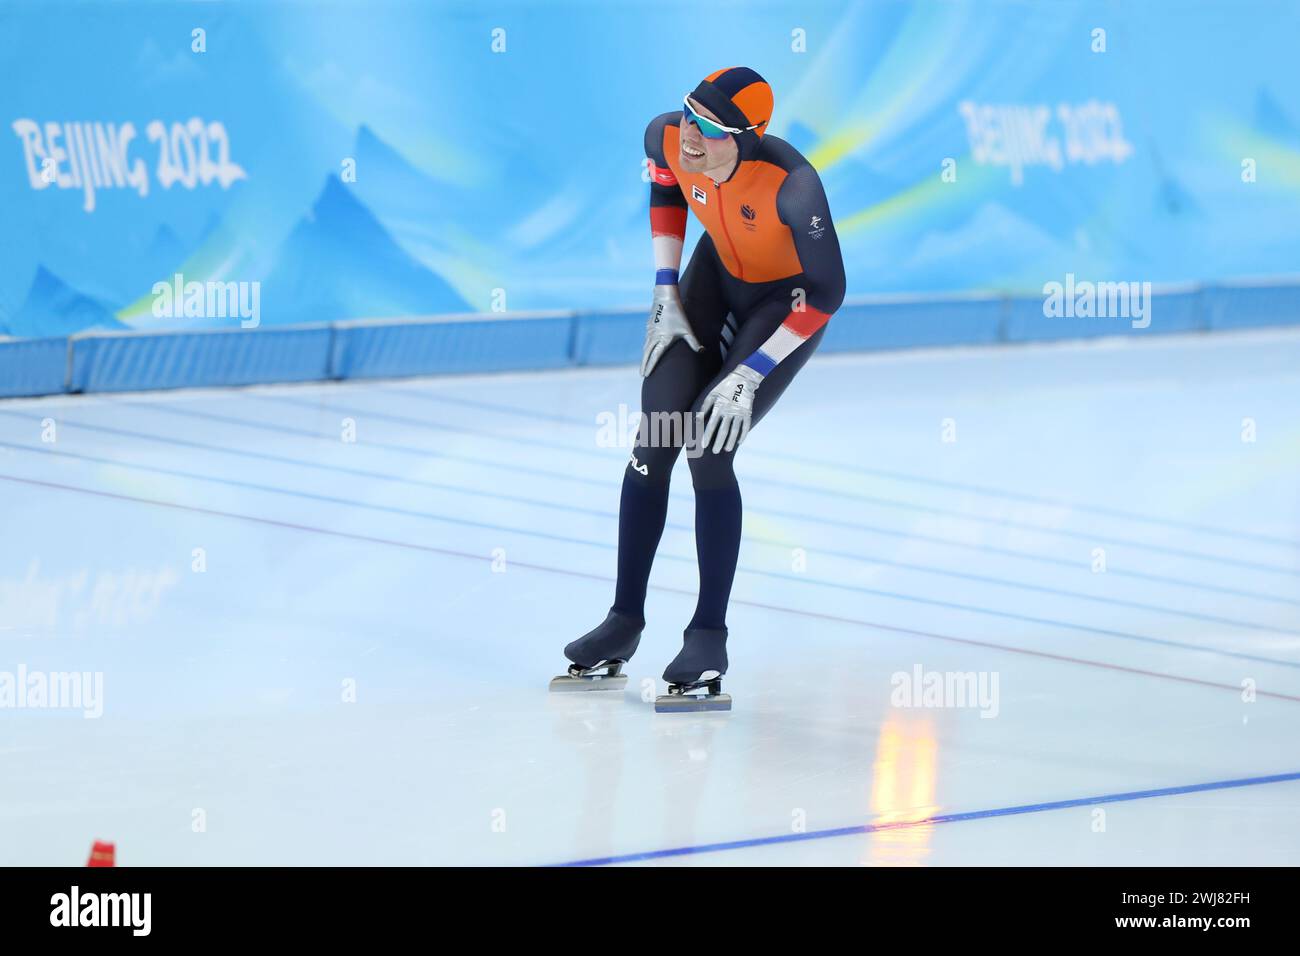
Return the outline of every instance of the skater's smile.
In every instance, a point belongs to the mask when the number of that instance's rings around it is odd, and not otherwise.
[[[684,104],[683,117],[680,124],[679,164],[685,172],[709,174],[716,180],[726,179],[737,161],[738,149],[734,136],[719,124],[716,115],[695,103],[688,97]],[[705,135],[705,131],[721,136]]]

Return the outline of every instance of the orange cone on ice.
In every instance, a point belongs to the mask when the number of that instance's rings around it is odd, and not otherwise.
[[[115,844],[110,842],[94,841],[86,867],[115,867]]]

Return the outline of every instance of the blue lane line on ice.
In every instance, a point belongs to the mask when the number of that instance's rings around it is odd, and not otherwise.
[[[1057,536],[1096,544],[1099,539],[1115,545],[1122,545],[1191,560],[1203,561],[1257,571],[1300,577],[1300,567],[1253,561],[1189,549],[1155,544],[1113,535],[1046,527],[1042,525],[1005,518],[989,517],[893,499],[747,474],[745,481],[777,488],[862,502],[882,507],[911,511],[964,521],[1014,529],[1047,536]],[[373,410],[360,405],[349,407],[324,402],[269,395],[249,395],[255,400],[319,411],[328,411],[349,416],[362,416],[412,428],[463,434],[479,439],[490,439],[513,445],[530,445],[553,453],[557,450],[553,441],[517,435],[497,434],[486,430],[429,421]],[[605,452],[582,447],[569,446],[563,452],[607,459]]]
[[[615,546],[572,537],[498,525],[394,506],[361,502],[350,499],[149,465],[128,463],[113,459],[62,450],[34,447],[0,441],[0,447],[50,456],[83,461],[233,487],[379,512],[442,522],[481,529],[610,550]],[[736,570],[749,574],[936,607],[973,613],[1143,643],[1299,669],[1300,662],[1280,659],[1205,645],[1194,644],[1049,618],[1035,616],[848,584],[812,579],[804,575],[778,573],[741,566]],[[683,562],[691,559],[666,554]]]
[[[781,462],[787,461],[884,478],[910,484],[921,484],[984,495],[1012,501],[1039,504],[1071,510],[1089,512],[1127,520],[1135,520],[1203,534],[1209,534],[1291,548],[1300,548],[1300,544],[1295,540],[1261,533],[1222,528],[1176,519],[1133,512],[1025,492],[1014,492],[980,485],[856,465],[785,452],[769,452],[754,448],[750,456]],[[507,404],[432,393],[423,388],[373,385],[367,390],[474,408],[516,416],[580,427],[589,427],[590,423],[577,417],[538,411]]]
[[[199,442],[102,425],[91,424],[65,418],[60,421],[64,426],[105,434],[143,440],[178,448],[186,448],[348,475],[446,491],[494,500],[545,508],[607,519],[617,519],[617,513],[472,488],[424,479],[416,479],[369,470]],[[1114,607],[1122,607],[1287,636],[1300,636],[1295,630],[1183,609],[1043,585],[866,555],[819,546],[816,553],[876,565],[1042,593]],[[753,543],[785,548],[794,547],[794,543],[751,534],[745,539]],[[805,576],[781,575],[787,579],[801,583],[836,584]],[[667,521],[665,528],[694,535],[694,527]],[[695,562],[695,557],[662,552],[662,556],[670,560]],[[493,527],[489,530],[504,530],[531,535],[531,530]],[[594,547],[613,548],[600,542],[575,539]],[[113,460],[122,467],[134,467],[131,463]],[[0,415],[14,415],[0,410]],[[750,573],[771,573],[754,570]]]
[[[327,434],[309,429],[292,427],[286,424],[262,422],[197,410],[141,401],[120,401],[118,405],[142,407],[154,412],[259,430],[282,436],[291,435],[322,441],[339,442],[338,434]],[[425,446],[409,445],[366,438],[363,444],[367,447],[415,456],[426,460],[432,458],[518,472],[518,465],[449,452]],[[609,480],[601,478],[588,478],[569,472],[552,471],[530,465],[529,474],[608,489]]]
[[[1120,793],[958,813],[936,815],[915,821],[867,824],[822,830],[695,845],[563,862],[552,866],[596,866],[646,861],[855,835],[1057,810],[1111,803],[1125,802],[1202,792],[1263,785],[1300,780],[1299,771],[1286,773]]]
[[[1015,501],[1022,501],[1113,516],[1197,532],[1294,548],[1300,546],[1294,539],[1218,527],[1072,501],[1024,492],[1011,492],[1001,489],[879,469],[788,453],[773,453],[756,449],[750,453],[755,457],[800,462],[855,473],[867,474],[910,483],[928,484]],[[503,414],[588,428],[591,423],[583,419],[505,404],[432,393],[420,387],[383,386],[367,383],[342,383],[345,390],[351,385],[374,391],[499,412]],[[83,396],[96,399],[89,404],[110,405],[120,400],[101,396]],[[159,403],[134,399],[127,403],[160,409]],[[305,383],[294,390],[313,391],[322,388],[320,383]],[[328,388],[339,388],[339,383],[329,383]]]
[[[753,511],[758,514],[867,532],[909,541],[921,541],[945,547],[1049,564],[1076,570],[1079,565],[1077,561],[992,545],[970,543],[917,532],[907,532],[853,521],[840,517],[828,518],[764,507]],[[317,431],[180,408],[152,402],[116,400],[98,403],[101,407],[117,405],[138,406],[155,412],[210,421],[282,435],[294,435],[315,440],[337,441],[337,435],[327,435]],[[1271,602],[1300,606],[1300,599],[1134,570],[1118,566],[1109,566],[1107,573],[1111,575]],[[366,446],[427,459],[433,457],[491,468],[517,471],[517,465],[445,452],[437,449],[366,439]],[[544,477],[607,489],[609,480],[587,478],[568,472],[556,472],[530,465],[530,473]],[[2,413],[21,417],[15,413]]]
[[[59,490],[101,498],[245,522],[292,531],[429,554],[433,554],[485,564],[491,560],[489,556],[430,545],[381,537],[180,503],[0,473],[0,480],[41,488]],[[844,616],[789,607],[734,597],[731,603],[780,614],[918,637],[1139,676],[1240,693],[1241,686],[1109,662],[1080,658],[1031,648],[1000,644]],[[598,581],[607,586],[615,583],[612,577],[585,571],[514,560],[514,567],[589,581]],[[651,590],[695,599],[695,590],[651,583]],[[1300,703],[1300,696],[1274,691],[1256,689],[1256,696]]]

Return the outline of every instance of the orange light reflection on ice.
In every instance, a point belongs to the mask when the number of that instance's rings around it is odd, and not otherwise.
[[[931,721],[927,717],[903,719],[892,715],[881,727],[874,764],[870,804],[873,825],[886,827],[869,835],[869,852],[862,862],[867,865],[921,865],[930,852],[930,839],[934,826],[916,824],[937,814],[936,790],[937,741]]]

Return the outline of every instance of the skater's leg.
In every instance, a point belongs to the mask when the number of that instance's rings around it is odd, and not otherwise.
[[[690,448],[688,454],[696,500],[696,543],[699,566],[700,588],[697,606],[689,628],[726,629],[725,615],[738,558],[742,524],[742,501],[734,469],[734,459],[738,449],[715,453],[710,449]],[[765,341],[789,313],[788,298],[782,294],[755,309],[752,314],[742,317],[735,340],[720,371],[703,389],[702,396]],[[823,329],[818,331],[778,365],[764,381],[756,394],[751,429],[767,414],[822,340]]]
[[[624,475],[620,500],[617,575],[613,610],[638,619],[644,619],[644,606],[650,571],[666,519],[669,491],[668,480],[652,481],[635,477],[631,464]]]
[[[742,504],[734,469],[735,450],[720,453],[694,445],[687,450],[696,496],[697,555],[700,567],[700,591],[695,614],[684,634],[683,648],[666,669],[663,677],[669,684],[669,693],[656,699],[658,712],[731,710],[731,698],[721,691],[721,677],[728,669],[725,615],[737,564],[742,522]],[[720,371],[704,388],[692,411],[698,413],[708,392],[771,335],[789,313],[789,297],[782,291],[741,316],[739,329]],[[823,332],[821,328],[766,376],[756,394],[751,424],[751,430],[774,405],[819,344]]]
[[[696,609],[688,627],[726,629],[726,610],[737,564],[742,524],[742,502],[738,484],[732,471],[729,480],[714,486],[695,485],[695,522],[696,546],[699,575],[699,591]]]
[[[666,518],[671,472],[687,438],[690,409],[704,386],[713,378],[722,362],[720,334],[728,309],[718,276],[719,264],[711,241],[705,236],[697,246],[681,283],[683,306],[704,351],[696,352],[682,339],[671,346],[642,383],[642,425],[636,445],[624,473],[620,504],[618,564],[614,611],[643,620],[645,598],[651,568]]]
[[[691,408],[704,385],[710,381],[722,363],[721,329],[728,310],[717,273],[720,266],[711,242],[706,238],[699,243],[683,278],[681,293],[685,311],[703,351],[696,353],[681,339],[668,348],[642,383],[642,424],[636,445],[624,473],[620,504],[617,578],[614,604],[601,624],[564,648],[566,656],[573,663],[568,672],[552,681],[551,690],[621,689],[627,682],[619,670],[637,649],[644,624],[644,605],[651,566],[665,525],[671,470],[689,435],[688,424]]]

